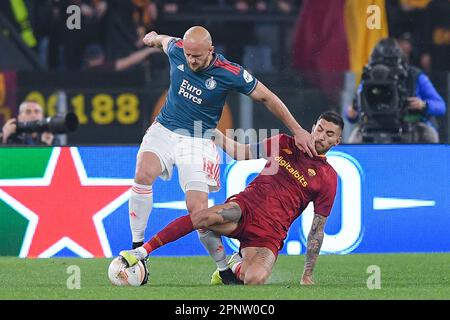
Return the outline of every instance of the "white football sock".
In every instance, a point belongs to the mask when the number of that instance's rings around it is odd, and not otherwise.
[[[141,185],[133,182],[133,186],[130,193],[129,206],[129,216],[133,242],[144,242],[144,236],[148,221],[152,208],[153,201],[153,197],[152,186]]]
[[[236,274],[237,270],[239,270],[240,267],[242,263],[242,261],[238,261],[240,262],[236,262],[231,268],[232,272]]]
[[[221,236],[212,231],[208,230],[197,230],[199,238],[201,242],[215,262],[219,270],[222,271],[228,269],[228,266],[226,258],[226,253],[222,241]]]

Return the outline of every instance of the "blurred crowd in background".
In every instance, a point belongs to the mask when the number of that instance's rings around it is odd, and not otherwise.
[[[393,1],[391,0],[386,2],[391,36],[399,40],[399,43],[406,55],[409,59],[411,64],[421,67],[425,72],[430,73],[434,68],[434,71],[446,71],[450,70],[450,1],[446,0],[439,0]]]
[[[158,85],[165,85],[168,80],[168,59],[160,49],[145,47],[141,39],[150,31],[182,38],[185,31],[192,26],[201,24],[211,32],[215,51],[224,55],[228,60],[240,64],[279,94],[292,108],[294,114],[306,123],[315,119],[321,111],[332,109],[342,112],[353,103],[363,71],[376,44],[382,39],[393,37],[403,53],[402,60],[430,79],[433,86],[448,106],[450,82],[450,0],[48,0],[1,0],[0,6],[0,79],[3,71],[5,80],[0,84],[0,107],[3,123],[17,113],[15,95],[34,88],[39,80],[33,81],[32,73],[20,73],[24,71],[36,71],[51,88],[50,76],[63,75],[67,72],[77,71],[77,85],[89,83],[88,88],[112,86],[110,81],[103,85],[103,80],[126,79],[124,74],[101,73],[97,71],[130,71],[147,92]],[[440,127],[441,141],[450,141],[450,123],[444,106],[435,127]],[[251,116],[254,128],[274,126],[273,120],[255,108]],[[80,28],[68,28],[68,22],[73,12],[74,5],[79,12]],[[150,104],[142,102],[141,111],[148,116],[154,113]],[[350,124],[343,133],[345,139],[349,136]],[[129,81],[121,87],[130,87]],[[238,124],[245,127],[244,120]]]
[[[256,44],[255,31],[255,26],[254,22],[236,21],[229,23],[224,19],[220,19],[216,22],[196,21],[190,21],[190,15],[201,17],[209,14],[233,16],[237,14],[265,15],[270,14],[296,16],[301,4],[301,0],[266,0],[262,1],[244,0],[218,0],[214,1],[200,0],[191,1],[179,0],[164,1],[140,0],[34,0],[25,2],[27,6],[29,18],[36,41],[32,46],[39,54],[41,63],[52,70],[67,70],[80,69],[88,67],[87,60],[101,49],[104,53],[107,60],[112,61],[123,57],[143,47],[142,39],[147,32],[154,30],[160,33],[181,37],[187,28],[194,23],[207,24],[214,38],[214,42],[217,50],[227,54],[230,60],[242,63],[242,55],[245,45]],[[82,28],[75,32],[66,27],[67,14],[65,9],[72,4],[81,7],[81,14]],[[5,11],[13,22],[15,19],[13,10],[8,10],[9,1],[2,1]]]
[[[297,0],[150,0],[24,0],[35,41],[28,44],[39,54],[41,64],[52,70],[68,70],[88,68],[87,60],[101,51],[110,62],[128,55],[143,47],[142,39],[145,34],[152,30],[162,33],[181,37],[186,29],[194,24],[204,25],[210,29],[217,51],[225,54],[229,60],[242,64],[246,62],[246,55],[258,56],[264,66],[261,70],[269,72],[283,68],[289,68],[296,57],[292,57],[293,34],[300,18],[305,1]],[[389,28],[389,35],[398,39],[411,63],[420,67],[428,73],[434,70],[450,70],[450,0],[387,0],[385,3]],[[81,9],[82,28],[76,32],[66,28],[66,8],[71,5],[78,5]],[[18,19],[9,1],[1,1],[0,8],[12,22]],[[287,39],[280,49],[279,26],[286,29],[281,35]],[[23,21],[16,24],[19,30],[23,25]],[[271,20],[263,20],[270,15]],[[282,55],[281,59],[273,58]],[[334,3],[345,1],[338,0]]]

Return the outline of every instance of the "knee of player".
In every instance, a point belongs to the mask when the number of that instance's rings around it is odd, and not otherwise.
[[[152,185],[155,178],[152,174],[151,172],[148,172],[144,170],[137,170],[135,174],[135,182],[142,185]]]
[[[244,278],[244,284],[247,285],[261,285],[265,284],[266,280],[267,280],[269,275],[265,272],[246,272]]]

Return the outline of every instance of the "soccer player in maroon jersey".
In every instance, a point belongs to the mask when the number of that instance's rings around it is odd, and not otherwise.
[[[217,143],[231,156],[237,160],[252,159],[263,157],[267,159],[266,166],[261,172],[242,192],[227,199],[225,203],[177,219],[172,222],[145,244],[135,250],[121,251],[120,255],[129,266],[133,265],[161,246],[178,239],[196,229],[208,229],[240,241],[240,254],[233,257],[232,270],[244,284],[264,284],[270,275],[289,228],[294,220],[300,215],[310,202],[314,203],[314,216],[312,226],[307,241],[307,250],[304,271],[300,281],[301,285],[313,285],[313,272],[323,239],[325,223],[332,209],[337,187],[337,173],[326,160],[325,154],[334,146],[340,143],[344,123],[340,115],[330,110],[320,115],[312,131],[315,147],[319,156],[311,158],[297,148],[293,137],[284,134],[271,137],[256,145],[241,144],[218,133]]]

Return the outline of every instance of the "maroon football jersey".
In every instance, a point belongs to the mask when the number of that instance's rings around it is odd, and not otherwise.
[[[337,187],[337,175],[335,171],[327,161],[325,155],[311,158],[296,147],[293,137],[282,134],[264,140],[264,145],[268,159],[266,166],[256,178],[236,197],[244,200],[247,210],[254,210],[255,216],[259,221],[257,223],[273,229],[284,239],[291,224],[303,211],[312,200],[314,204],[314,213],[324,216],[328,216],[332,209]]]

